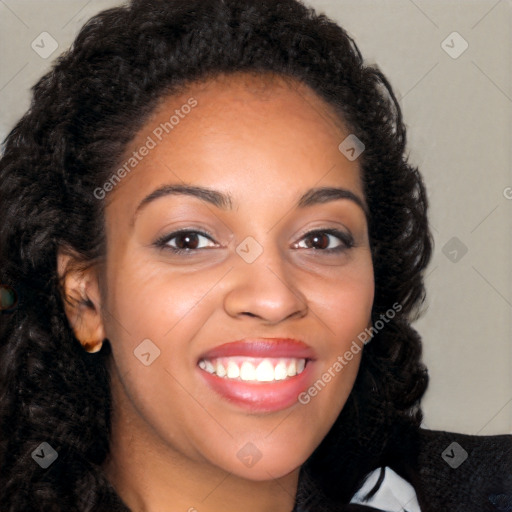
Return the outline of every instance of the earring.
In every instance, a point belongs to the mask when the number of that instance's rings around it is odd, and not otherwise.
[[[100,351],[103,345],[103,340],[101,341],[97,341],[81,342],[81,344],[86,352],[91,353],[95,353]]]

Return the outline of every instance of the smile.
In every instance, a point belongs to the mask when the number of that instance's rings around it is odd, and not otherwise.
[[[223,378],[249,382],[267,382],[287,380],[300,374],[304,371],[307,359],[303,358],[271,358],[223,357],[225,358],[205,359],[201,359],[198,364],[199,367],[210,374]]]
[[[244,339],[219,345],[202,354],[196,362],[200,377],[213,392],[231,406],[255,413],[266,413],[284,410],[297,404],[299,394],[309,387],[313,378],[316,356],[312,348],[300,341],[288,338],[258,338],[254,339]]]

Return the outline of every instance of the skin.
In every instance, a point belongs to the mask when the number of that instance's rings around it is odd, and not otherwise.
[[[247,337],[288,337],[302,340],[315,350],[313,383],[333,365],[369,323],[375,288],[366,216],[361,206],[346,198],[297,209],[297,198],[313,187],[342,187],[365,201],[358,160],[350,162],[337,148],[349,133],[324,101],[306,86],[280,79],[239,75],[193,85],[182,94],[165,98],[126,150],[127,157],[141,147],[156,127],[193,96],[199,104],[108,194],[105,218],[108,251],[103,266],[80,273],[69,272],[65,292],[71,297],[88,297],[95,307],[69,306],[67,313],[79,341],[97,351],[106,337],[112,345],[113,429],[110,458],[105,465],[106,474],[126,504],[134,511],[289,511],[293,508],[300,467],[327,434],[346,401],[358,372],[361,351],[306,405],[298,403],[284,410],[270,413],[253,412],[236,406],[212,391],[199,376],[197,365],[200,354],[223,343]],[[187,184],[209,187],[232,196],[233,208],[224,210],[192,196],[166,195],[147,204],[133,220],[136,207],[147,195],[164,184]],[[194,255],[177,255],[153,245],[158,237],[181,228],[210,231],[213,241],[199,236]],[[315,243],[307,233],[319,228],[337,228],[352,235],[355,246],[333,254],[321,252],[344,243],[334,236]],[[235,250],[248,235],[254,238],[264,251],[253,263],[247,263]],[[147,367],[133,353],[144,339],[151,339],[161,354]],[[249,468],[236,455],[248,442],[256,446],[262,458]],[[61,273],[72,261],[67,255],[58,255]]]

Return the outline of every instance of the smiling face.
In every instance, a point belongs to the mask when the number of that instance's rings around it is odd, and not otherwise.
[[[102,327],[113,348],[112,383],[114,402],[114,444],[117,430],[124,432],[126,442],[145,446],[146,456],[154,465],[175,459],[204,467],[215,467],[251,481],[278,478],[297,470],[322,440],[343,408],[357,375],[361,351],[341,365],[340,359],[369,324],[374,293],[374,282],[364,198],[358,161],[349,161],[337,147],[349,135],[326,104],[307,88],[275,80],[265,82],[240,75],[192,86],[185,94],[166,98],[129,146],[126,157],[138,158],[136,165],[107,197],[106,216],[107,256],[101,288]],[[317,393],[301,403],[296,398],[316,384]]]

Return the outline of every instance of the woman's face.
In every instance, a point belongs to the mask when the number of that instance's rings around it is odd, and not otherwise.
[[[136,442],[142,442],[151,456],[183,460],[215,467],[251,480],[266,480],[289,474],[304,462],[327,433],[346,402],[357,373],[361,355],[353,343],[370,322],[374,281],[359,163],[346,158],[337,147],[350,133],[342,128],[324,102],[304,86],[258,80],[240,75],[191,87],[186,93],[167,98],[150,118],[126,152],[126,175],[107,197],[106,213],[107,255],[102,288],[102,323],[113,350],[112,381],[115,413]],[[351,361],[343,355],[351,350]]]

